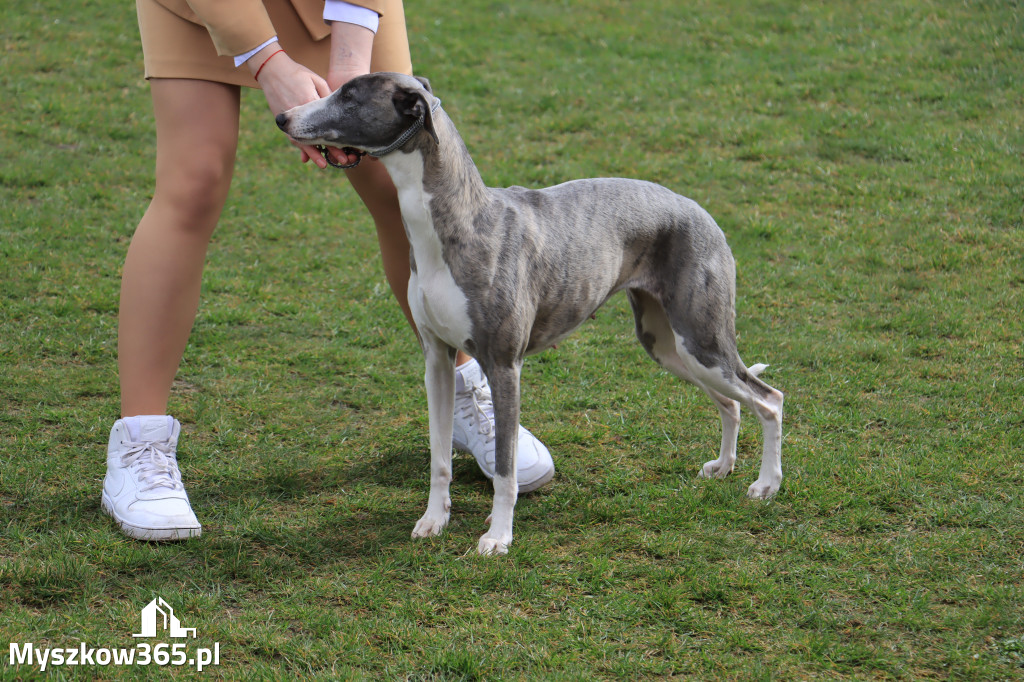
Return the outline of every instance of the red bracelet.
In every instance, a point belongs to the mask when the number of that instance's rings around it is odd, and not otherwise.
[[[278,54],[284,52],[284,49],[279,49],[273,53],[263,62],[254,75],[254,80],[258,80],[258,76],[262,70],[271,59]]]

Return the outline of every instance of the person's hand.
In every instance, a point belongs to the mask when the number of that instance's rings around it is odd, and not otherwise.
[[[326,96],[352,78],[369,72],[374,32],[361,26],[340,22],[333,22],[331,36],[331,52],[327,80],[294,61],[281,49],[278,43],[271,44],[252,57],[247,63],[253,75],[259,74],[259,81],[271,110],[275,116],[289,109]],[[329,164],[315,147],[298,144],[293,139],[292,143],[302,151],[302,163],[312,160],[322,170]],[[334,161],[341,164],[356,164],[359,159],[359,155],[347,153],[335,147],[328,147],[328,152]]]
[[[275,42],[252,57],[247,63],[254,75],[259,72],[259,81],[272,114],[276,115],[294,107],[327,96],[331,91],[326,81],[315,73],[294,61]],[[327,163],[314,147],[298,144],[293,139],[292,143],[302,151],[301,162],[312,160],[320,169],[327,168]]]

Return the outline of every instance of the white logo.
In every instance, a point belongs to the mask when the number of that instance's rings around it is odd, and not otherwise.
[[[143,637],[152,638],[157,636],[158,622],[164,631],[168,632],[169,636],[175,638],[196,637],[196,628],[186,628],[182,627],[179,620],[174,614],[173,609],[163,598],[158,596],[141,610],[141,632],[131,635],[136,638]]]
[[[198,672],[211,665],[218,666],[220,662],[220,642],[215,642],[212,648],[208,647],[190,649],[187,643],[161,641],[155,644],[141,642],[130,648],[95,648],[82,641],[77,648],[41,648],[30,642],[10,642],[8,661],[11,666],[36,666],[41,673],[56,667],[95,666],[120,666],[137,667],[155,665],[160,667],[169,666],[194,668]],[[174,613],[172,607],[160,597],[155,597],[141,612],[141,632],[133,634],[134,638],[158,638],[158,628],[172,638],[196,638],[196,628],[184,628]]]

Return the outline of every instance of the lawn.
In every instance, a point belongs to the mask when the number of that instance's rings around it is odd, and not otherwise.
[[[736,256],[738,345],[746,363],[768,362],[765,379],[786,393],[782,490],[768,503],[744,498],[759,463],[760,429],[745,412],[736,472],[723,482],[696,479],[701,463],[716,456],[721,425],[712,402],[652,364],[635,339],[628,304],[619,296],[560,348],[528,359],[523,375],[523,422],[549,446],[558,470],[552,483],[518,501],[515,540],[507,557],[479,558],[474,551],[490,507],[491,487],[468,455],[456,455],[452,524],[440,538],[413,542],[409,536],[427,501],[429,456],[421,354],[385,283],[370,219],[341,175],[302,165],[275,127],[259,92],[245,93],[236,183],[208,257],[202,307],[174,389],[171,409],[184,425],[179,460],[204,535],[184,544],[148,544],[127,540],[98,508],[107,436],[118,409],[116,338],[119,274],[128,242],[153,190],[153,122],[131,3],[8,0],[0,9],[0,563],[0,646],[136,648],[142,608],[159,595],[197,635],[187,652],[219,646],[219,663],[203,673],[228,679],[590,680],[595,679],[1024,679],[1024,7],[1013,1],[639,2],[407,2],[414,63],[444,101],[488,184],[538,187],[582,176],[628,176],[657,181],[700,202],[720,223]],[[192,677],[194,665],[50,665],[46,675],[116,679]],[[0,661],[0,679],[36,679],[41,666],[11,659]]]

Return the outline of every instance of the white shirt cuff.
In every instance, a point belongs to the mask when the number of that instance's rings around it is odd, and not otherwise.
[[[375,11],[340,0],[326,0],[323,15],[324,20],[329,23],[335,21],[362,26],[376,33],[379,26],[379,15]]]
[[[239,67],[247,61],[258,52],[268,46],[278,41],[277,35],[256,48],[246,53],[234,57],[234,61],[235,67]]]

